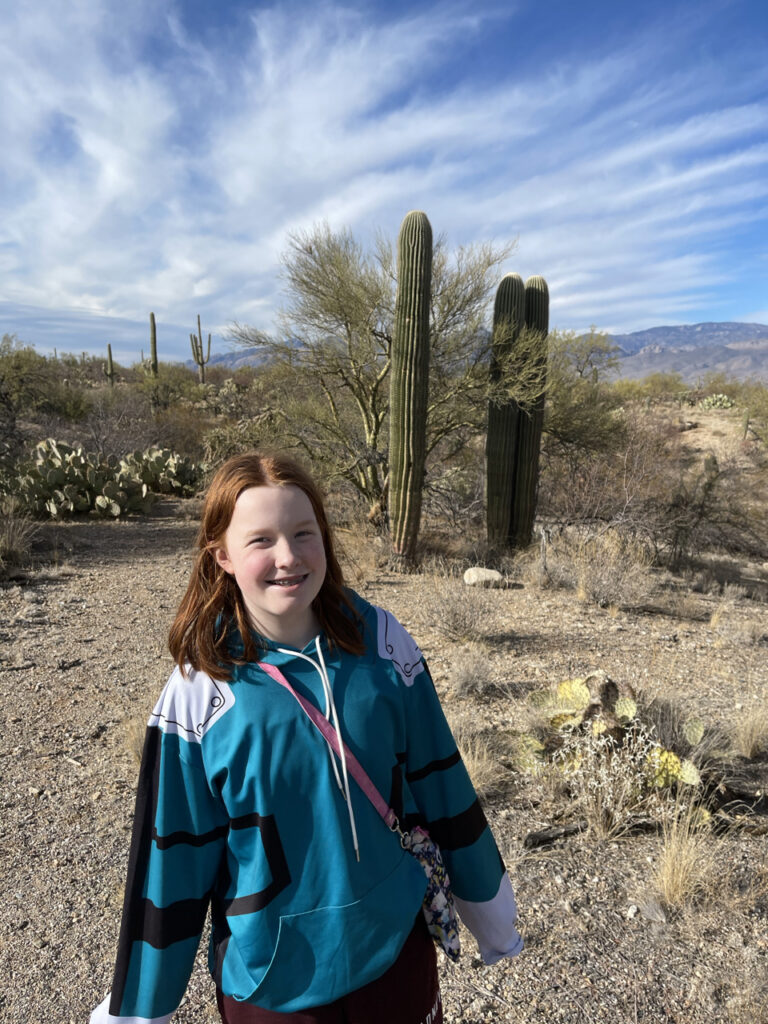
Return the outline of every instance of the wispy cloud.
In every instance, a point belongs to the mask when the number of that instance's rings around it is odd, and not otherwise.
[[[393,234],[407,209],[422,208],[452,243],[519,237],[509,268],[547,276],[557,324],[576,328],[592,322],[621,331],[690,315],[717,319],[712,285],[728,283],[765,234],[768,102],[757,40],[722,41],[715,60],[695,33],[716,31],[705,16],[723,4],[701,5],[704,28],[691,26],[678,9],[593,40],[587,58],[564,24],[554,36],[534,31],[546,16],[533,6],[486,10],[457,3],[398,14],[370,5],[366,14],[340,5],[223,8],[209,23],[191,25],[185,5],[108,4],[106,0],[43,1],[0,11],[0,129],[6,145],[0,172],[0,279],[5,327],[45,346],[70,316],[74,334],[90,322],[106,340],[111,321],[118,334],[145,321],[149,308],[168,324],[191,324],[197,311],[218,333],[233,319],[269,327],[279,298],[278,265],[288,232],[323,219],[369,237],[378,226]],[[494,74],[465,59],[486,47]],[[723,259],[732,232],[739,233],[739,248]],[[186,338],[179,328],[178,354],[185,357]],[[744,296],[744,312],[762,301]]]

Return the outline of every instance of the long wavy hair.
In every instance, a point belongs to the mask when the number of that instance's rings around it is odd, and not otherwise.
[[[327,564],[325,579],[312,607],[330,643],[354,654],[362,654],[364,650],[361,620],[345,594],[343,576],[334,549],[333,538],[319,489],[303,467],[287,456],[252,452],[231,457],[217,471],[207,492],[196,544],[197,554],[189,583],[169,633],[169,648],[175,662],[183,669],[186,664],[217,679],[231,679],[232,666],[257,661],[263,651],[251,628],[242,595],[234,578],[216,563],[215,552],[222,544],[233,515],[236,501],[242,492],[255,486],[298,486],[309,498],[322,536]]]

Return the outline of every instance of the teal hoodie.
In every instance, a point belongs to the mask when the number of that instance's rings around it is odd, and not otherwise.
[[[236,667],[229,683],[192,670],[173,672],[149,721],[139,784],[123,917],[112,991],[91,1016],[91,1024],[166,1023],[184,995],[209,904],[213,924],[208,966],[224,994],[274,1011],[291,1012],[331,1002],[379,977],[394,963],[410,931],[426,888],[423,868],[401,845],[352,778],[346,784],[325,741],[291,695],[254,663]],[[486,963],[519,952],[523,944],[515,928],[516,904],[501,858],[440,706],[427,666],[415,642],[393,616],[348,592],[365,628],[366,650],[360,657],[329,646],[322,635],[299,653],[268,641],[263,657],[280,668],[296,690],[329,715],[337,715],[343,739],[406,827],[422,823],[441,847],[460,915],[475,935]]]

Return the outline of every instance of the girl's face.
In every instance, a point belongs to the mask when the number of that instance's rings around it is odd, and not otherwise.
[[[311,605],[323,585],[326,572],[326,556],[321,532],[308,496],[296,485],[251,487],[240,494],[221,546],[213,550],[217,563],[237,580],[252,626],[262,635],[274,641],[301,649],[318,633],[319,624]]]

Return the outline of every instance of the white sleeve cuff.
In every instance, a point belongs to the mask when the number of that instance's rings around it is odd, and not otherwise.
[[[163,1015],[159,1017],[151,1018],[132,1016],[115,1016],[109,1013],[109,1007],[110,995],[107,995],[103,1002],[93,1011],[90,1017],[90,1024],[169,1024],[172,1014]]]
[[[509,876],[504,872],[497,893],[491,900],[479,903],[466,901],[454,896],[455,905],[462,922],[471,931],[477,942],[481,956],[485,964],[492,964],[505,957],[517,956],[523,950],[523,940],[515,926],[517,915],[517,907]]]

